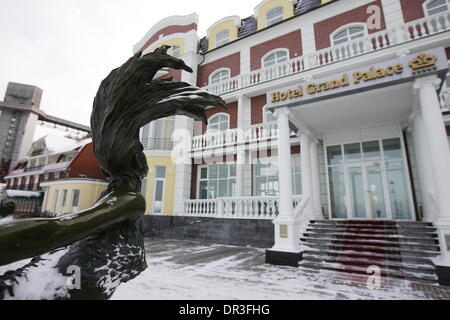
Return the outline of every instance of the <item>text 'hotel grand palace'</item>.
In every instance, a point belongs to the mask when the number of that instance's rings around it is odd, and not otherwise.
[[[250,244],[268,249],[266,256],[268,263],[326,269],[364,274],[369,265],[379,265],[383,272],[393,277],[447,283],[450,263],[450,79],[448,75],[450,52],[450,0],[264,0],[245,18],[234,16],[225,17],[208,28],[206,36],[197,34],[198,14],[169,17],[154,25],[134,48],[134,52],[148,53],[163,45],[170,45],[169,53],[184,60],[195,72],[167,70],[158,74],[160,78],[173,77],[173,81],[184,81],[221,96],[229,107],[207,109],[208,125],[180,116],[156,121],[143,128],[141,134],[150,170],[142,191],[147,199],[148,223],[157,226],[158,232],[180,238],[246,245]]]

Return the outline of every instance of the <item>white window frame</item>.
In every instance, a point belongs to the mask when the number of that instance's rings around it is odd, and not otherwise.
[[[271,67],[277,65],[277,64],[289,61],[290,57],[290,54],[289,49],[285,48],[277,48],[267,53],[263,56],[261,60],[261,64],[263,67],[264,68]],[[266,65],[266,61],[271,55],[275,55],[275,64],[273,64],[269,66]],[[280,53],[282,52],[286,54],[286,60],[284,61],[278,61],[277,54],[277,53],[281,52]]]
[[[430,5],[434,0],[428,0],[423,3],[423,9],[426,16],[430,16],[443,13],[444,12],[450,10],[450,0],[445,0],[446,10],[441,11],[443,12],[429,13],[429,10],[428,5]],[[443,7],[445,6],[440,6]]]
[[[221,68],[217,70],[210,74],[209,79],[209,84],[218,84],[222,83],[231,79],[231,70],[228,68]],[[214,80],[214,78],[220,74],[221,75],[225,72],[227,72],[228,76],[229,77],[225,78],[221,76],[220,77],[219,81]]]
[[[351,39],[349,32],[349,29],[352,28],[356,27],[363,28],[364,33],[362,37],[357,38],[357,39],[361,39],[367,36],[368,32],[367,27],[367,25],[363,23],[351,23],[340,27],[336,30],[330,35],[330,42],[332,46],[344,45],[345,44],[350,42],[353,40],[357,40],[355,39]],[[337,44],[335,44],[335,36],[346,30],[347,32],[347,41]]]
[[[225,131],[230,129],[231,122],[231,118],[229,114],[221,112],[222,113],[217,113],[208,119],[208,124],[207,131],[210,132],[214,133],[215,132],[225,132]],[[220,117],[224,115],[227,119],[228,126],[227,129],[224,130],[216,129],[211,128],[211,124],[214,119]],[[219,121],[220,124],[223,121]]]
[[[154,182],[153,186],[154,190],[153,189],[152,208],[152,214],[160,215],[164,215],[164,210],[166,185],[166,181],[169,168],[166,166],[155,165],[154,170]],[[156,186],[158,181],[162,181],[163,183],[162,195],[161,206],[161,212],[156,213],[155,210],[155,199],[157,190]],[[157,176],[157,167],[164,167],[165,169],[165,173],[164,178],[158,177]]]
[[[216,34],[216,40],[215,42],[216,48],[220,47],[230,42],[230,30],[228,29],[224,29],[220,31]],[[222,38],[224,39],[219,39],[219,34],[220,36],[225,35],[226,32],[226,37]]]
[[[284,7],[282,6],[277,6],[272,8],[265,13],[266,23],[266,27],[269,27],[284,20]],[[269,18],[269,14],[273,12],[277,9],[280,9],[281,7],[281,15],[279,15]],[[281,19],[281,20],[278,19],[282,18]]]
[[[230,180],[234,179],[235,181],[235,186],[237,183],[237,166],[235,169],[236,176],[232,176],[230,175],[231,171],[231,166],[236,166],[236,162],[229,162],[227,163],[219,163],[215,164],[205,165],[198,166],[197,179],[197,183],[196,198],[200,200],[200,187],[201,181],[207,181],[208,185],[208,189],[209,187],[209,181],[213,181],[214,180],[209,178],[210,166],[215,165],[224,165],[224,164],[228,165],[228,175],[226,179],[227,181],[227,193],[228,193],[230,186]],[[208,169],[207,174],[207,178],[202,180],[201,176],[201,172],[203,168],[207,168]],[[218,184],[219,180],[225,180],[225,178],[219,178],[219,171],[217,174],[217,178],[214,179]],[[207,199],[202,199],[205,200],[214,200],[208,198],[209,194],[208,195],[209,189],[207,192]],[[234,197],[235,195],[231,194],[233,195],[228,195],[228,197]],[[217,193],[219,189],[217,184]],[[217,196],[216,199],[218,198]]]

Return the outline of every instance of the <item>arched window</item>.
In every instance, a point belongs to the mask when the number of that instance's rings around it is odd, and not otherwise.
[[[450,0],[428,0],[425,5],[426,11],[428,15],[432,15],[444,12],[450,9]]]
[[[217,33],[216,38],[216,47],[219,47],[224,45],[229,42],[229,30],[227,29],[222,31],[221,31]]]
[[[215,84],[226,81],[230,79],[230,71],[227,69],[221,69],[223,70],[218,71],[211,76],[211,84]]]
[[[351,41],[360,38],[364,37],[366,33],[365,28],[363,25],[349,25],[340,29],[332,35],[333,45],[337,45]]]
[[[230,127],[230,120],[229,115],[225,114],[218,114],[214,116],[209,120],[208,129],[210,131],[218,131],[222,132],[228,130]]]
[[[288,60],[288,51],[286,50],[279,50],[269,54],[263,58],[263,67],[267,67],[280,63],[284,62]]]
[[[270,10],[266,13],[266,17],[267,27],[268,27],[277,23],[283,20],[283,8],[281,5]]]
[[[173,45],[172,48],[172,56],[176,58],[179,58],[181,55],[181,47],[177,45]]]

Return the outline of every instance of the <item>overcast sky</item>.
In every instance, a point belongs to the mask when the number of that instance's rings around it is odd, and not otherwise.
[[[165,1],[143,0],[0,0],[0,101],[3,101],[8,81],[35,85],[44,90],[41,108],[48,114],[88,125],[94,97],[100,83],[110,71],[123,63],[132,55],[132,48],[155,23],[168,16],[175,15],[186,15],[195,12],[199,13],[199,37],[205,36],[208,27],[221,18],[231,15],[237,15],[243,18],[250,16],[260,0],[228,0],[224,1],[214,0],[173,0]]]

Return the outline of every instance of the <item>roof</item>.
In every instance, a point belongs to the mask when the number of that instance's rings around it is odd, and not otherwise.
[[[5,178],[12,178],[16,177],[38,175],[46,173],[62,171],[66,170],[71,164],[74,161],[75,157],[70,161],[49,164],[38,168],[34,171],[28,171],[23,168],[11,171]],[[92,139],[88,138],[78,142],[74,140],[69,139],[67,140],[71,140],[71,144],[64,145],[64,143],[58,144],[56,139],[49,141],[51,145],[56,142],[56,144],[51,146],[56,148],[57,150],[51,153],[39,156],[33,157],[29,157],[28,159],[43,157],[46,157],[52,155],[64,154],[64,153],[72,151],[76,151],[80,152],[86,145],[92,143]],[[26,159],[23,159],[22,162]]]
[[[256,17],[252,15],[252,16],[246,18],[241,20],[241,26],[238,31],[238,40],[245,37],[257,32],[257,21]],[[298,0],[294,5],[294,16],[299,16],[320,6],[321,6],[321,0]],[[203,37],[198,43],[198,51],[204,53],[208,52],[208,43],[209,41],[207,37]]]

